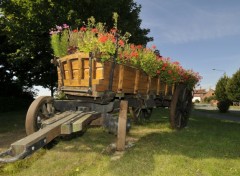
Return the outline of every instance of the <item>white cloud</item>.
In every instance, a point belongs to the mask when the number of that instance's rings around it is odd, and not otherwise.
[[[208,8],[204,8],[204,6],[199,6],[195,4],[186,1],[145,1],[141,0],[140,3],[142,3],[142,12],[141,17],[143,20],[143,27],[152,29],[150,35],[161,40],[161,42],[168,43],[185,43],[193,41],[199,41],[209,39],[213,39],[228,36],[240,35],[240,11],[235,9],[234,7],[225,9],[218,8],[214,9]]]

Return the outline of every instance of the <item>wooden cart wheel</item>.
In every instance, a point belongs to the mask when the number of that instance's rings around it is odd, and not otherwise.
[[[179,129],[183,128],[187,125],[189,118],[190,113],[192,108],[192,90],[188,89],[188,88],[186,85],[182,84],[179,85],[178,85],[173,95],[173,96],[170,107],[170,121],[171,127],[175,129]]]
[[[27,112],[25,124],[25,127],[27,135],[29,135],[39,130],[42,126],[42,122],[47,119],[51,118],[54,114],[53,99],[52,97],[48,96],[42,96],[33,101],[29,108]]]
[[[151,116],[153,108],[148,108],[136,107],[138,108],[133,108],[134,115],[137,121],[143,121],[148,120]]]

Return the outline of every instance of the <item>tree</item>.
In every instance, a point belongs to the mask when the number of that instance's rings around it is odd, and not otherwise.
[[[226,90],[226,86],[229,80],[229,79],[226,75],[225,73],[223,76],[224,77],[221,77],[218,81],[216,85],[215,94],[217,100],[220,101],[228,100],[228,98]]]
[[[216,85],[215,96],[218,101],[219,101],[217,105],[217,106],[219,110],[219,111],[224,113],[228,111],[230,104],[230,99],[229,101],[228,96],[226,91],[226,87],[229,80],[229,79],[226,75],[225,73],[224,76],[219,79]]]
[[[53,58],[52,51],[50,47],[49,36],[48,32],[50,28],[66,23],[73,27],[80,27],[90,16],[94,16],[97,21],[105,22],[109,28],[113,26],[112,17],[112,12],[117,12],[120,17],[118,27],[124,34],[127,30],[132,35],[130,42],[137,44],[141,44],[145,45],[153,39],[147,36],[150,30],[140,28],[141,20],[139,17],[141,6],[137,4],[132,0],[82,0],[63,1],[55,0],[4,0],[6,1],[1,0],[0,2],[3,14],[1,19],[5,26],[3,29],[6,34],[9,43],[18,47],[8,55],[8,59],[20,84],[30,87],[34,85],[42,85],[43,87],[50,88],[57,80],[56,73],[52,73],[56,70],[50,63],[50,59]]]
[[[226,87],[228,98],[233,101],[240,101],[240,68],[236,73],[235,72],[230,80],[229,78],[229,80]]]

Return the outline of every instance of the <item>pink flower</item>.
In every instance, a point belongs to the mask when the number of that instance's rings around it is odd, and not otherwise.
[[[63,24],[63,28],[66,29],[70,28],[69,27],[67,24]]]

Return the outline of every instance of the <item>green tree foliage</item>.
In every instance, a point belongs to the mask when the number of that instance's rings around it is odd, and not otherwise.
[[[223,101],[228,100],[228,98],[226,90],[226,86],[229,80],[229,79],[224,73],[224,76],[219,79],[216,85],[215,96],[218,101]]]
[[[226,88],[229,81],[229,79],[226,75],[225,73],[224,76],[219,79],[216,85],[215,95],[216,99],[220,102],[218,102],[217,106],[219,110],[219,111],[224,113],[228,111],[230,104],[230,99],[229,101],[227,93]]]
[[[216,95],[204,98],[204,102],[209,103],[213,100],[217,99],[216,98],[215,96]]]
[[[240,101],[240,68],[236,73],[235,72],[230,80],[229,78],[229,80],[226,87],[228,98],[233,101]]]
[[[131,33],[132,37],[130,39],[131,43],[146,45],[147,42],[152,40],[152,38],[148,37],[149,29],[140,29],[141,21],[139,17],[141,6],[137,4],[132,0],[71,0],[73,1],[61,0],[0,0],[2,14],[0,23],[4,25],[2,29],[7,37],[6,39],[9,45],[14,45],[11,51],[8,51],[7,57],[8,62],[11,66],[10,72],[14,73],[20,84],[30,87],[34,85],[41,85],[48,88],[53,87],[53,82],[56,83],[56,70],[50,62],[50,59],[53,57],[50,45],[49,29],[55,27],[55,25],[61,25],[65,23],[75,28],[80,27],[90,16],[94,16],[97,21],[106,22],[106,24],[110,29],[113,25],[112,16],[114,11],[119,14],[118,28],[124,33],[127,31]]]

